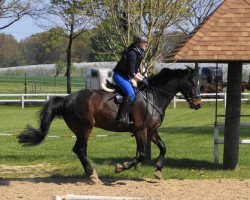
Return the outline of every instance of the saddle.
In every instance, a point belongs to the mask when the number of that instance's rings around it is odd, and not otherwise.
[[[126,96],[123,92],[117,85],[112,83],[108,80],[106,80],[106,84],[102,83],[101,86],[102,89],[107,92],[114,93],[114,96],[111,98],[114,98],[115,102],[115,103],[120,104],[121,104]]]

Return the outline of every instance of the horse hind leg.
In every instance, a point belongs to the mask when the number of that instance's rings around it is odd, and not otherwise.
[[[92,129],[88,129],[88,130],[81,131],[81,136],[80,134],[76,134],[77,138],[77,140],[73,148],[73,152],[77,155],[80,160],[85,172],[90,179],[90,180],[92,184],[101,183],[95,170],[91,164],[87,157],[87,142]]]

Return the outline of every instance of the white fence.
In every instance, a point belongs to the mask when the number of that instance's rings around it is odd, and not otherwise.
[[[218,122],[214,124],[214,162],[215,164],[219,164],[219,144],[224,144],[224,139],[220,139],[219,136],[219,127],[223,127],[225,126],[225,122]],[[243,139],[245,140],[240,139],[239,142],[239,144],[250,144],[250,139]],[[240,124],[241,128],[243,126],[250,126],[250,123],[245,122],[241,122]]]
[[[66,96],[69,94],[0,94],[0,97],[13,97],[16,99],[0,99],[0,103],[9,103],[7,102],[14,103],[21,103],[22,107],[23,109],[25,104],[25,103],[32,102],[32,103],[41,102],[46,102],[50,97],[55,96]],[[45,97],[42,99],[30,99],[30,97]],[[27,98],[28,96],[29,98],[29,99]]]
[[[216,95],[216,93],[202,93],[204,94],[200,94],[202,99],[202,102],[214,102],[217,100],[214,98]],[[226,93],[219,93],[217,94],[220,98],[217,99],[218,102],[224,102],[225,109],[226,107],[227,94]],[[242,93],[242,97],[241,101],[250,102],[250,93]],[[176,107],[178,102],[186,102],[186,100],[184,99],[180,99],[175,96],[173,100],[173,104],[175,109]],[[246,96],[249,96],[249,98],[246,98]],[[177,95],[182,95],[178,93]]]
[[[66,96],[69,94],[0,94],[0,103],[6,103],[10,102],[17,103],[21,103],[23,109],[25,104],[25,103],[32,102],[32,103],[41,102],[46,102],[50,97],[55,96]],[[216,96],[216,93],[207,93],[205,94],[201,94],[202,100],[202,102],[215,102],[216,100],[214,97]],[[218,93],[219,99],[217,99],[218,102],[224,102],[225,108],[226,106],[226,100],[227,96],[226,93]],[[186,102],[186,100],[184,99],[180,99],[175,96],[172,102],[173,102],[174,108],[176,108],[178,102]],[[242,97],[243,96],[245,97],[240,100],[243,101],[250,102],[250,97],[250,93],[242,93]],[[29,97],[44,97],[41,99],[42,98],[36,99],[32,99]],[[11,99],[6,99],[6,97],[15,97]],[[245,98],[247,95],[249,98]],[[211,97],[212,98],[207,98],[207,97]],[[180,95],[182,94],[178,94],[176,95]]]

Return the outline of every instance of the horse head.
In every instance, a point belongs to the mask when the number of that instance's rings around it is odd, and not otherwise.
[[[181,89],[181,91],[180,91],[185,98],[189,103],[191,109],[195,109],[196,110],[200,108],[201,108],[201,103],[200,90],[200,86],[198,76],[198,69],[193,69],[189,67],[187,67],[188,74],[187,75],[185,83]]]

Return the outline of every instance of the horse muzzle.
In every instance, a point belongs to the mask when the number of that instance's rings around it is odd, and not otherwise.
[[[201,108],[201,106],[202,102],[200,97],[192,97],[194,98],[190,98],[188,101],[190,105],[190,108],[192,109],[199,110],[197,109]]]

